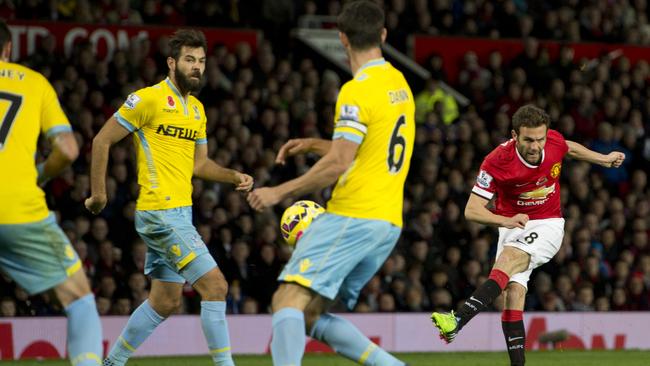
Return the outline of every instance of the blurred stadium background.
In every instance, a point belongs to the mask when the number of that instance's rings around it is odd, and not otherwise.
[[[628,157],[622,169],[610,170],[565,160],[562,196],[567,231],[558,256],[533,274],[526,303],[527,348],[534,349],[650,349],[647,327],[650,322],[650,191],[647,183],[650,158],[650,97],[647,86],[650,73],[650,11],[645,0],[494,1],[480,0],[382,0],[387,14],[388,41],[384,49],[386,58],[406,74],[416,97],[418,123],[415,152],[406,190],[404,233],[395,251],[364,290],[354,314],[347,314],[365,333],[391,351],[404,352],[465,351],[502,351],[493,355],[456,354],[456,363],[489,365],[508,363],[497,312],[482,315],[471,326],[480,332],[467,332],[451,346],[444,346],[429,323],[427,311],[451,309],[485,280],[496,250],[496,230],[464,221],[462,212],[482,157],[498,144],[510,138],[509,119],[517,108],[530,102],[546,109],[562,134],[599,152],[624,151]],[[274,184],[306,171],[315,157],[298,157],[284,168],[272,164],[279,146],[290,137],[330,137],[337,90],[350,76],[334,25],[342,0],[284,0],[0,0],[0,14],[11,26],[15,59],[43,73],[51,81],[74,128],[82,153],[71,169],[47,185],[48,201],[84,263],[103,319],[107,346],[114,341],[131,311],[147,298],[149,281],[142,273],[146,248],[134,231],[133,217],[137,190],[133,148],[129,138],[111,150],[108,186],[109,206],[98,218],[86,212],[82,203],[89,193],[88,171],[92,138],[130,92],[161,80],[166,73],[167,36],[180,26],[200,27],[209,41],[206,84],[198,96],[207,109],[210,156],[220,163],[252,174],[258,185]],[[194,181],[194,221],[230,283],[228,310],[234,353],[267,353],[270,334],[269,301],[276,286],[275,278],[291,253],[281,242],[277,221],[288,201],[274,211],[256,215],[241,196],[228,187]],[[30,297],[6,277],[0,277],[0,360],[65,356],[62,310],[49,294]],[[199,296],[188,285],[180,312],[139,350],[140,355],[204,354],[207,350],[198,324]],[[636,351],[609,361],[603,352],[566,353],[553,360],[553,351],[530,355],[531,363],[549,356],[554,364],[627,364],[650,365],[650,354]],[[454,355],[413,355],[412,364],[454,363]],[[329,190],[305,198],[324,204]],[[321,344],[309,343],[309,352],[327,351]],[[324,365],[343,360],[316,359],[312,364]]]

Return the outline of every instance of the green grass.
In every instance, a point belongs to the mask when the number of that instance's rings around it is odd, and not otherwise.
[[[650,352],[646,351],[558,351],[527,352],[527,366],[596,366],[605,365],[646,366],[650,365]],[[450,366],[509,366],[508,358],[505,352],[451,352],[447,353],[420,353],[398,354],[399,358],[407,362],[412,366],[427,366],[431,365]],[[154,358],[133,358],[127,366],[212,366],[211,360],[207,357],[176,357]],[[334,355],[308,355],[303,362],[303,366],[352,366],[354,363]],[[266,366],[271,365],[270,356],[235,356],[236,366]],[[68,362],[60,361],[21,361],[11,363],[23,366],[68,366]],[[5,362],[0,362],[0,364],[8,364]]]

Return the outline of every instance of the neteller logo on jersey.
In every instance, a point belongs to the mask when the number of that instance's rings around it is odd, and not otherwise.
[[[481,170],[478,175],[477,179],[477,183],[480,187],[485,188],[489,188],[491,183],[493,179],[493,177],[483,170]]]
[[[547,187],[546,186],[538,188],[532,191],[521,193],[517,202],[517,205],[523,206],[527,206],[542,205],[547,201],[549,196],[555,192],[555,184]]]
[[[196,140],[199,131],[180,127],[165,125],[160,124],[156,132],[156,133],[167,136],[169,136],[192,141]]]
[[[139,101],[141,100],[141,98],[134,94],[130,94],[127,98],[124,104],[128,109],[134,109]]]

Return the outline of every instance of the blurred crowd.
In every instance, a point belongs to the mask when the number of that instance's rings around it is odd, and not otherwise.
[[[428,66],[434,77],[420,90],[415,90],[418,126],[411,170],[406,187],[404,232],[393,254],[365,288],[354,311],[366,312],[451,310],[485,280],[495,256],[497,230],[464,221],[463,210],[483,156],[510,137],[510,118],[517,108],[530,102],[546,109],[562,135],[600,152],[624,151],[628,158],[621,169],[605,169],[565,159],[562,176],[562,200],[566,221],[565,241],[555,258],[535,272],[529,284],[527,310],[564,311],[650,310],[650,190],[646,179],[650,158],[650,97],[646,88],[650,67],[644,60],[632,66],[625,56],[615,60],[605,57],[586,64],[574,59],[573,50],[565,45],[556,61],[532,38],[527,38],[524,53],[508,61],[495,51],[483,65],[471,51],[465,55],[458,85],[451,85],[470,99],[470,107],[460,108],[439,86],[439,81],[447,79],[441,59],[434,57]],[[135,153],[130,136],[111,149],[107,186],[109,202],[101,216],[91,216],[82,205],[89,192],[89,165],[92,138],[131,92],[164,79],[166,47],[137,39],[128,50],[118,51],[110,62],[96,60],[90,44],[78,44],[68,59],[43,42],[38,51],[21,62],[43,73],[52,82],[74,129],[82,153],[72,168],[46,186],[48,202],[82,260],[103,315],[127,315],[147,297],[150,281],[142,274],[147,247],[134,231],[134,211],[137,192]],[[252,174],[257,186],[272,185],[304,173],[317,157],[308,155],[293,158],[287,166],[274,165],[275,153],[287,139],[295,137],[331,137],[337,92],[348,77],[318,66],[318,60],[277,52],[273,42],[262,41],[256,51],[242,43],[232,50],[218,44],[210,50],[205,75],[206,84],[198,95],[206,110],[209,155],[220,164]],[[288,201],[262,214],[254,213],[234,187],[193,180],[194,223],[229,282],[228,313],[267,313],[279,271],[292,253],[279,236],[278,220]],[[434,20],[443,18],[436,11],[449,12],[455,31],[471,35],[464,27],[465,19],[482,20],[470,10],[485,14],[491,1],[388,1],[389,18],[426,4]],[[30,297],[5,277],[0,277],[0,316],[61,314],[61,308],[49,294]],[[90,13],[108,17],[112,10],[123,8],[147,22],[150,7],[164,15],[168,8],[179,10],[201,1],[143,1],[131,8],[128,1],[77,2],[43,2],[51,5],[90,6]],[[548,19],[535,17],[534,7],[545,5],[563,19],[569,3],[550,1],[539,2],[505,1],[498,5],[533,18],[535,27]],[[200,297],[186,284],[180,313],[198,313]],[[304,1],[296,14],[305,10],[338,12],[339,2]],[[10,7],[16,16],[42,1],[2,1],[0,16]],[[610,7],[630,8],[628,1],[593,2],[581,5],[612,15]],[[71,19],[54,10],[47,12],[27,12],[40,18]],[[328,189],[307,197],[323,204],[331,194]],[[569,20],[583,23],[582,9],[577,7]],[[219,16],[234,17],[233,8],[219,8]],[[645,19],[645,11],[637,10],[633,19]],[[645,1],[633,1],[635,9],[644,9]],[[277,6],[297,6],[292,1],[279,1]],[[40,142],[42,152],[49,151],[46,141]]]
[[[538,38],[555,40],[613,42],[646,45],[650,44],[650,10],[646,0],[570,0],[566,1],[550,0],[506,0],[497,2],[486,0],[376,0],[385,6],[389,41],[395,47],[405,50],[408,35],[415,33],[437,35],[460,35],[473,37],[514,38],[533,36]],[[7,19],[33,19],[103,24],[155,24],[180,25],[189,24],[203,26],[262,28],[271,38],[286,39],[291,28],[297,25],[322,24],[303,16],[334,16],[339,13],[344,0],[235,0],[231,1],[185,0],[4,0],[0,2],[0,17]]]

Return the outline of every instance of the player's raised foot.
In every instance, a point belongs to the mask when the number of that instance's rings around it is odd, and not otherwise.
[[[453,311],[449,313],[440,313],[436,312],[432,313],[431,318],[433,324],[437,327],[440,332],[440,337],[448,343],[452,342],[456,336],[458,332],[458,320],[455,315]]]

